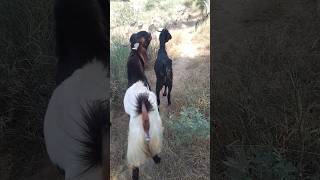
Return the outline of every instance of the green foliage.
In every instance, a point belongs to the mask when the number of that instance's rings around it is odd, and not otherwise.
[[[111,74],[110,72],[111,78],[110,76],[111,82],[110,80],[111,86],[111,105],[118,106],[122,105],[122,98],[124,95],[127,85],[126,63],[129,55],[130,53],[130,47],[128,46],[128,42],[125,41],[125,38],[113,37],[111,39],[110,51],[111,63]]]
[[[227,175],[232,179],[236,180],[242,179],[240,180],[259,179],[264,180],[275,179],[288,180],[295,179],[295,175],[296,169],[292,162],[288,161],[282,157],[279,153],[269,150],[254,150],[251,152],[246,151],[242,148],[234,148],[234,158],[228,157],[224,163],[227,167]]]
[[[178,141],[182,143],[188,143],[192,142],[192,138],[194,137],[206,139],[209,138],[210,134],[210,125],[209,121],[197,108],[191,107],[183,107],[179,117],[180,118],[169,120],[170,126],[175,132],[178,138]]]

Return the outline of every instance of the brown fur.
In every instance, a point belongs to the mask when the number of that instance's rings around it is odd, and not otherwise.
[[[149,131],[150,125],[149,121],[148,112],[146,107],[144,103],[142,105],[142,116],[143,126],[145,133],[148,133]]]
[[[146,41],[144,37],[142,37],[139,41],[138,53],[140,58],[143,60],[143,66],[148,62],[147,49],[145,48],[146,46]]]

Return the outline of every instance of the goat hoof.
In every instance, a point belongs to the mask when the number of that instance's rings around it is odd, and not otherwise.
[[[135,180],[139,180],[139,168],[134,168],[132,174],[132,179]]]
[[[133,175],[132,178],[134,180],[139,180],[139,176],[137,175],[138,176]]]
[[[161,158],[157,155],[156,154],[153,158],[153,159],[155,163],[155,164],[159,164],[161,162]]]

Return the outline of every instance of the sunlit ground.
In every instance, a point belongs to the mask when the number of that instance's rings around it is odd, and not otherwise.
[[[179,50],[181,52],[180,56],[182,57],[186,57],[193,58],[198,54],[198,52],[195,46],[195,44],[193,44],[190,40],[185,43],[180,45]]]

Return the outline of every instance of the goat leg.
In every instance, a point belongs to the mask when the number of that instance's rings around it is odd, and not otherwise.
[[[135,180],[139,180],[139,168],[138,167],[134,167],[132,171],[132,179]]]
[[[161,81],[159,80],[157,80],[156,87],[156,91],[157,101],[158,107],[160,104],[160,100],[159,96],[161,89]]]
[[[161,158],[157,155],[156,155],[152,157],[155,163],[155,164],[159,164],[161,162]]]
[[[146,77],[147,76],[144,76],[145,82],[144,84],[147,86],[150,91],[151,91],[151,87]]]
[[[171,96],[172,84],[170,83],[168,87],[168,96],[167,97],[168,101],[168,105],[171,105]]]
[[[166,96],[167,95],[166,90],[167,92],[167,86],[165,84],[163,96]]]

